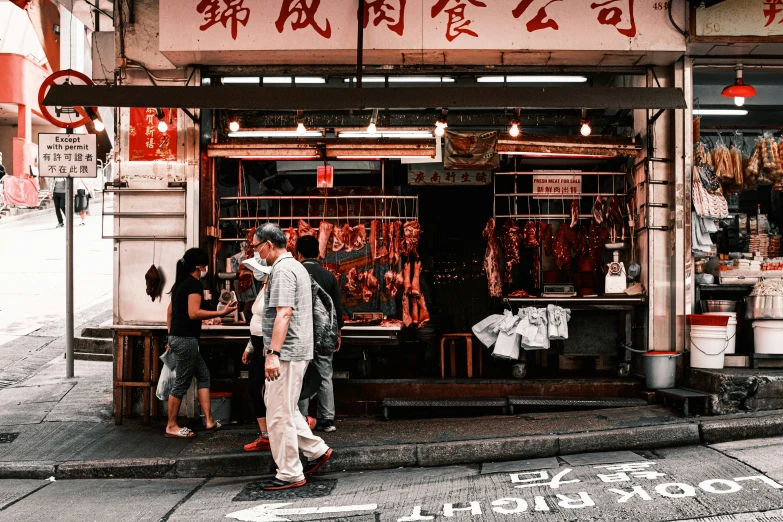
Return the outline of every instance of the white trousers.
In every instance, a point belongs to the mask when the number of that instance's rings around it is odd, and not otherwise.
[[[272,455],[278,469],[276,476],[280,481],[295,482],[304,479],[303,468],[299,455],[300,448],[308,460],[313,460],[322,456],[329,448],[320,437],[313,435],[305,419],[298,410],[298,403],[304,375],[309,361],[280,361],[280,377],[274,381],[266,380],[264,398],[267,409],[267,426]]]

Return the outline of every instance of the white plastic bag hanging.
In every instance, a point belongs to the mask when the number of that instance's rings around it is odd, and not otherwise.
[[[176,379],[176,358],[170,349],[164,352],[160,357],[160,359],[163,363],[163,367],[158,382],[156,393],[156,397],[160,400],[168,400],[169,394],[175,383]]]

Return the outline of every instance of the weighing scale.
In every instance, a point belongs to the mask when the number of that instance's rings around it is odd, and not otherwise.
[[[545,284],[543,287],[541,297],[546,298],[565,298],[577,296],[574,285],[570,284]]]

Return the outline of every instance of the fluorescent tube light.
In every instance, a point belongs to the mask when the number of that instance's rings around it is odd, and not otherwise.
[[[558,83],[583,83],[587,81],[586,76],[572,76],[554,75],[552,76],[484,76],[476,78],[478,83]]]
[[[367,77],[362,78],[363,83],[385,83],[385,77],[372,76]],[[343,83],[357,82],[357,77],[351,78],[345,78]]]
[[[338,131],[337,135],[340,138],[389,138],[412,139],[434,138],[431,131],[401,131],[383,130],[381,129],[372,134],[366,131]]]
[[[320,159],[320,155],[318,154],[307,156],[240,156],[228,156],[228,158],[233,159],[238,159],[250,161],[256,160],[259,161],[305,161],[309,160]]]
[[[229,132],[227,137],[234,138],[289,138],[293,137],[298,138],[317,137],[321,137],[324,135],[323,131],[312,130],[308,130],[301,134],[295,130],[266,130],[262,131],[258,130],[254,131],[245,131]]]
[[[290,77],[263,77],[263,84],[292,84],[292,78]]]
[[[452,83],[455,81],[454,78],[449,77],[431,76],[393,76],[389,78],[389,82],[392,83]]]
[[[748,110],[740,109],[697,109],[693,111],[693,115],[700,116],[744,116],[748,114]]]
[[[225,85],[232,84],[259,84],[261,78],[257,77],[223,77],[221,82]]]
[[[296,84],[326,84],[326,79],[322,77],[295,77],[294,80]]]

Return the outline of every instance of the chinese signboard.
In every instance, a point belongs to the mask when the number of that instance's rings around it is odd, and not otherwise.
[[[533,175],[533,189],[534,199],[553,199],[578,197],[582,191],[582,177],[579,175],[555,175],[548,174],[544,175]]]
[[[710,38],[721,37],[752,36],[766,37],[775,36],[783,36],[783,0],[729,0],[707,9],[695,9],[695,32],[698,37]]]
[[[167,125],[167,132],[160,132],[155,108],[130,108],[129,140],[129,161],[175,161],[177,157],[177,110],[171,109],[164,109],[165,118]]]
[[[668,9],[658,8],[658,3],[638,0],[598,0],[594,1],[532,0],[365,0],[363,13],[358,13],[353,0],[202,0],[195,2],[184,0],[160,0],[160,51],[176,63],[198,55],[201,62],[218,59],[215,53],[245,51],[288,51],[300,53],[304,50],[332,51],[355,50],[358,16],[363,16],[365,50],[457,50],[461,49],[512,50],[628,50],[684,51],[686,45],[685,38],[674,29],[668,18]],[[682,23],[684,10],[682,6],[674,10],[675,19]],[[258,54],[262,59],[273,60],[272,54]],[[252,59],[246,53],[242,59]]]
[[[97,178],[97,163],[96,159],[97,141],[95,134],[49,134],[39,133],[39,154],[40,160],[39,169],[42,176],[49,177]]]
[[[422,186],[468,186],[487,185],[491,183],[492,177],[491,171],[461,170],[445,170],[442,165],[430,164],[424,164],[422,165],[409,165],[408,170],[408,181],[409,185]]]

